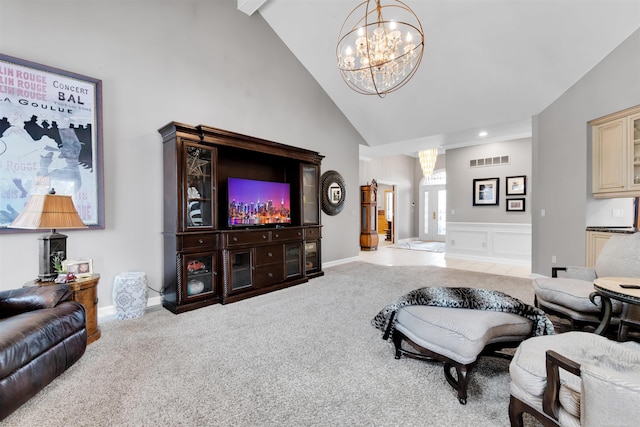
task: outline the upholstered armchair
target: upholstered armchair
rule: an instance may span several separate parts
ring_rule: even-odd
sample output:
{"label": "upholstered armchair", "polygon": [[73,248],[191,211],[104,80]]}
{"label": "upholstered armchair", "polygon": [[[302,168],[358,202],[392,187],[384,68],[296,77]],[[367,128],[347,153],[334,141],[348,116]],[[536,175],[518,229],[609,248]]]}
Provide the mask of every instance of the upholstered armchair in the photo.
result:
{"label": "upholstered armchair", "polygon": [[635,342],[617,342],[595,334],[578,331],[573,331],[557,335],[534,337],[522,342],[516,351],[509,368],[511,377],[509,415],[512,427],[523,427],[523,413],[530,414],[545,426],[638,426],[640,417],[640,344]]}
{"label": "upholstered armchair", "polygon": [[[602,249],[594,268],[582,267],[557,267],[552,270],[552,277],[537,278],[533,282],[535,294],[535,305],[549,314],[553,314],[569,320],[571,324],[571,329],[580,329],[589,324],[598,324],[601,320],[602,303],[597,296],[592,303],[589,297],[594,290],[593,281],[599,277],[640,277],[640,233],[613,235]],[[630,308],[625,304],[613,300],[612,324],[619,325],[621,318],[632,318]]]}

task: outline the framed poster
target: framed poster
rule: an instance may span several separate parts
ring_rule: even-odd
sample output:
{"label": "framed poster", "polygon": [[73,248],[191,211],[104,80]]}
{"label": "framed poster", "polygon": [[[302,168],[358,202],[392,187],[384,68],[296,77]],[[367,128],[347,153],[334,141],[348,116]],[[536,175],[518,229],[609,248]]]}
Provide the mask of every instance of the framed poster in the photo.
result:
{"label": "framed poster", "polygon": [[519,211],[524,212],[525,210],[525,199],[523,198],[519,198],[515,199],[507,199],[506,211]]}
{"label": "framed poster", "polygon": [[97,79],[0,54],[0,233],[20,232],[25,230],[7,228],[24,207],[30,194],[44,194],[54,189],[57,194],[70,195],[83,222],[90,228],[104,228],[103,164],[102,145],[102,81]]}
{"label": "framed poster", "polygon": [[512,176],[510,177],[506,177],[506,195],[526,195],[526,176]]}
{"label": "framed poster", "polygon": [[473,206],[495,205],[499,205],[499,178],[486,178],[482,179],[473,179]]}

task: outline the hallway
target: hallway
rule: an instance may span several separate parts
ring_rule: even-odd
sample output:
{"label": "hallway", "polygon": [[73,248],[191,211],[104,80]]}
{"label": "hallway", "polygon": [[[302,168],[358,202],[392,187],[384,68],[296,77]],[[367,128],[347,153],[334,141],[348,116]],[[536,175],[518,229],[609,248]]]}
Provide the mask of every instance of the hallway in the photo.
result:
{"label": "hallway", "polygon": [[527,278],[531,278],[531,271],[530,266],[515,265],[447,258],[446,253],[442,253],[395,248],[387,241],[382,238],[377,251],[360,251],[359,256],[362,261],[382,265],[394,266],[403,265],[429,265],[473,271]]}

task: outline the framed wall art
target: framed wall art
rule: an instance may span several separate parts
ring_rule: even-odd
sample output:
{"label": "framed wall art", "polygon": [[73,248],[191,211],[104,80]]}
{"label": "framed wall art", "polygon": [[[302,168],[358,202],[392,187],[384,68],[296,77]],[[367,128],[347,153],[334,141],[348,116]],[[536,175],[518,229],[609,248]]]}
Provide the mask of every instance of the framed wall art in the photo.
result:
{"label": "framed wall art", "polygon": [[57,194],[70,195],[83,222],[90,228],[104,228],[103,164],[102,145],[102,84],[100,80],[75,73],[0,54],[0,233],[25,231],[8,227],[25,206],[30,194],[46,194],[53,188]]}
{"label": "framed wall art", "polygon": [[499,178],[486,178],[482,179],[473,179],[473,206],[484,206],[499,205]]}
{"label": "framed wall art", "polygon": [[510,177],[506,177],[506,196],[513,195],[526,195],[526,176],[512,176]]}
{"label": "framed wall art", "polygon": [[506,211],[525,211],[525,198],[517,198],[513,199],[507,199],[506,204]]}

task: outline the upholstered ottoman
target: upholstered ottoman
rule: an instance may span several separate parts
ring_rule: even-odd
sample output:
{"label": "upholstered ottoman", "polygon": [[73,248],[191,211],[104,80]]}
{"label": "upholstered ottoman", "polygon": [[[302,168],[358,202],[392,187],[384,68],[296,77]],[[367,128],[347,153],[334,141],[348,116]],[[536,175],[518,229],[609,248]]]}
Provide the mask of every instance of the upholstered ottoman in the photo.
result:
{"label": "upholstered ottoman", "polygon": [[[481,355],[511,357],[497,350],[516,347],[525,339],[531,336],[534,328],[533,321],[515,314],[496,311],[416,305],[400,307],[396,312],[392,338],[395,348],[395,356],[398,360],[402,354],[421,359],[444,362],[444,371],[446,379],[456,391],[461,404],[466,404],[469,373]],[[403,341],[409,344],[415,351],[403,347]],[[456,369],[457,378],[451,374],[452,366]]]}

